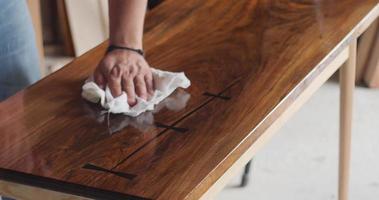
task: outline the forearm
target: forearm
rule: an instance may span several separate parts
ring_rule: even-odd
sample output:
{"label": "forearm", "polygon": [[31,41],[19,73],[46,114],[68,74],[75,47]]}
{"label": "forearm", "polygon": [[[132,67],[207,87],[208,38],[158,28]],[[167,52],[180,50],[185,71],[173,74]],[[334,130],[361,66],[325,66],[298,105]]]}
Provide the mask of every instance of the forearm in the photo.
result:
{"label": "forearm", "polygon": [[147,0],[109,0],[109,11],[110,33],[110,43],[114,45],[125,46],[138,49],[142,49],[143,28],[145,15],[147,4]]}
{"label": "forearm", "polygon": [[[154,94],[154,85],[152,73],[152,70],[146,61],[144,57],[132,51],[116,49],[106,53],[96,68],[94,75],[95,82],[103,89],[108,86],[114,98],[122,95],[123,90],[127,95],[127,100],[130,106],[134,106],[137,102],[137,96],[145,100],[149,100]],[[112,45],[122,46],[137,49],[142,49],[142,42],[144,21],[147,4],[147,0],[109,0],[110,43]]]}

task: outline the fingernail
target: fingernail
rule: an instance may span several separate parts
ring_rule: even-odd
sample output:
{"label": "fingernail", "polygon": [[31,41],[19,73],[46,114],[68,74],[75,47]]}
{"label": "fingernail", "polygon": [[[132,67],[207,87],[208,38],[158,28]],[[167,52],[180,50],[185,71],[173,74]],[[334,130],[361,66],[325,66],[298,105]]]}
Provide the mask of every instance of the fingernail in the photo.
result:
{"label": "fingernail", "polygon": [[131,100],[129,104],[132,108],[135,104],[136,106],[136,102],[137,103],[135,99],[133,100]]}

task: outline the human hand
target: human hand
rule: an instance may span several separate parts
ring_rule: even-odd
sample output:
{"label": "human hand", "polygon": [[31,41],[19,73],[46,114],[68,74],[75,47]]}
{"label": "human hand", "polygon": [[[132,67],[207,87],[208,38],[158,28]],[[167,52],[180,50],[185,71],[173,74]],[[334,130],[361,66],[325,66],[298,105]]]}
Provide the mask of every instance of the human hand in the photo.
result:
{"label": "human hand", "polygon": [[152,74],[152,70],[144,58],[144,57],[135,52],[117,49],[107,53],[102,59],[96,68],[94,74],[94,79],[97,84],[104,89],[107,84],[113,96],[116,97],[121,95],[123,90],[126,92],[128,99],[128,104],[133,107],[136,103],[136,95],[143,99],[147,100],[151,98],[154,92],[154,86]]}

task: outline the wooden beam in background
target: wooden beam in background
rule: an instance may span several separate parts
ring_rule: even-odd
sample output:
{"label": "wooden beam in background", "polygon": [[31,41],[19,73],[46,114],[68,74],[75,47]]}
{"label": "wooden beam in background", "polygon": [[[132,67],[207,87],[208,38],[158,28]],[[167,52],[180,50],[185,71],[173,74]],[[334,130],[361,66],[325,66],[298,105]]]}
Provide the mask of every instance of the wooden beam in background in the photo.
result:
{"label": "wooden beam in background", "polygon": [[86,52],[90,49],[94,47],[104,41],[108,38],[108,12],[107,3],[102,0],[83,0],[79,1],[75,0],[64,0],[72,39],[73,41],[75,52],[75,56],[79,56]]}
{"label": "wooden beam in background", "polygon": [[38,0],[27,0],[29,8],[30,13],[35,31],[37,48],[38,48],[40,61],[40,68],[42,77],[47,75],[47,71],[45,65],[44,53],[43,42],[42,29],[41,16],[41,12],[40,1]]}
{"label": "wooden beam in background", "polygon": [[364,76],[364,81],[367,85],[368,87],[373,88],[379,88],[379,33],[378,28],[375,33],[373,45],[371,49],[371,52],[369,58],[367,62],[366,70]]}
{"label": "wooden beam in background", "polygon": [[66,56],[75,56],[75,51],[73,42],[70,28],[68,19],[66,6],[64,0],[57,0],[58,20],[59,24],[60,39],[62,40],[63,50]]}
{"label": "wooden beam in background", "polygon": [[373,42],[374,44],[376,34],[378,30],[378,20],[376,20],[373,24],[369,26],[369,27],[362,35],[359,39],[358,43],[357,56],[357,62],[356,79],[356,83],[359,83],[363,81],[363,78],[367,69],[368,60],[372,51],[373,47]]}

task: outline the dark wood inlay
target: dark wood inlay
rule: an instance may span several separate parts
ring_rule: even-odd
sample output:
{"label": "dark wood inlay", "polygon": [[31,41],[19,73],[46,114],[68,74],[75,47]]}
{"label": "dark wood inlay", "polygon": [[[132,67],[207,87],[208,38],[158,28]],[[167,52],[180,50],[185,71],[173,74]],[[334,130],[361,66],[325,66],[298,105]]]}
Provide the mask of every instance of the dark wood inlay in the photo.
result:
{"label": "dark wood inlay", "polygon": [[231,97],[219,95],[220,94],[215,94],[207,92],[204,92],[203,95],[208,96],[219,98],[225,100],[230,100],[231,98]]}
{"label": "dark wood inlay", "polygon": [[122,172],[115,171],[106,169],[89,163],[86,164],[82,167],[83,169],[94,170],[108,173],[113,174],[117,176],[118,176],[131,180],[135,178],[137,176],[135,175]]}
{"label": "dark wood inlay", "polygon": [[178,127],[167,125],[157,122],[156,121],[155,125],[160,128],[170,129],[175,131],[178,132],[183,133],[188,131],[190,129],[186,128]]}

